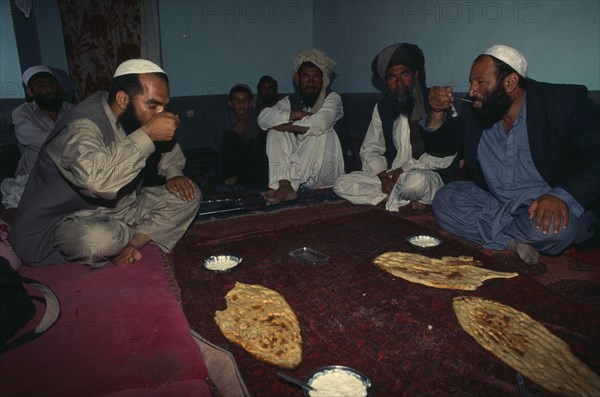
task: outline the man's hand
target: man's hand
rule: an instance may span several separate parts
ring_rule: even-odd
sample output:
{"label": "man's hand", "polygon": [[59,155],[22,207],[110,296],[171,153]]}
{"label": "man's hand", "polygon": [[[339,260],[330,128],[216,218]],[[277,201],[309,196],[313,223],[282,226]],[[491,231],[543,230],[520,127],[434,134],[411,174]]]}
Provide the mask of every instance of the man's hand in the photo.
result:
{"label": "man's hand", "polygon": [[171,178],[167,180],[166,185],[166,189],[171,193],[177,196],[181,199],[185,201],[191,201],[195,195],[198,189],[196,185],[192,180],[187,177],[183,176],[177,176]]}
{"label": "man's hand", "polygon": [[156,142],[163,141],[169,141],[174,138],[175,132],[178,127],[180,121],[178,116],[169,112],[162,112],[153,116],[147,123],[142,126],[142,130],[148,135],[151,140]]}
{"label": "man's hand", "polygon": [[244,119],[238,119],[233,129],[238,135],[241,135],[245,133],[247,128],[247,121]]}
{"label": "man's hand", "polygon": [[290,114],[289,119],[290,121],[294,121],[302,119],[305,117],[312,115],[312,113],[304,111],[298,110],[296,111],[291,111]]}
{"label": "man's hand", "polygon": [[387,171],[381,171],[377,176],[379,179],[381,183],[381,188],[382,192],[386,194],[390,194],[394,187],[395,183],[392,179],[390,173],[389,175]]}
{"label": "man's hand", "polygon": [[544,194],[532,203],[528,209],[529,219],[533,220],[535,216],[535,224],[537,229],[542,229],[542,232],[545,236],[550,228],[551,220],[553,224],[553,233],[558,234],[561,227],[561,218],[562,220],[562,228],[563,230],[567,228],[569,220],[569,210],[568,206],[564,201],[557,197],[549,194]]}
{"label": "man's hand", "polygon": [[287,123],[276,126],[271,129],[274,130],[282,132],[288,132],[298,134],[302,134],[306,133],[309,129],[309,127],[307,127],[297,126],[292,123]]}
{"label": "man's hand", "polygon": [[431,111],[429,112],[426,124],[428,128],[435,129],[439,128],[443,124],[446,110],[451,106],[453,101],[452,92],[452,88],[448,86],[449,87],[433,87],[430,89],[428,97]]}

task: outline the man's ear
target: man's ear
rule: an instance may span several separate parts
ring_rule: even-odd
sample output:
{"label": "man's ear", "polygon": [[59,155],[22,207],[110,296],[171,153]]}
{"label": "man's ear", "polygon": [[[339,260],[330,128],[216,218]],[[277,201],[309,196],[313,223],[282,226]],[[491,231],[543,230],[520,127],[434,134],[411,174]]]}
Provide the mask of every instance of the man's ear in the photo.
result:
{"label": "man's ear", "polygon": [[506,77],[503,82],[504,87],[507,93],[509,93],[515,90],[518,85],[519,78],[521,78],[516,74],[518,73],[513,72]]}
{"label": "man's ear", "polygon": [[28,87],[26,87],[25,90],[26,96],[30,98],[34,98],[34,93],[32,89]]}
{"label": "man's ear", "polygon": [[293,80],[296,85],[299,86],[299,76],[297,72],[295,74],[294,72]]}
{"label": "man's ear", "polygon": [[126,93],[125,91],[121,90],[116,93],[115,97],[115,101],[120,110],[124,111],[129,103],[129,97]]}

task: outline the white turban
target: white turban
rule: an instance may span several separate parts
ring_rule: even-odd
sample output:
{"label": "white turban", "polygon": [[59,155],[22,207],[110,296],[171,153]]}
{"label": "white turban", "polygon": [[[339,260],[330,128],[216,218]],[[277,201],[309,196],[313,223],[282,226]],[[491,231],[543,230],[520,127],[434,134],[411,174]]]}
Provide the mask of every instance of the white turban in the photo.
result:
{"label": "white turban", "polygon": [[485,55],[489,55],[494,57],[502,61],[513,68],[519,75],[523,77],[527,77],[527,62],[525,58],[522,53],[515,49],[505,45],[499,44],[491,47],[484,52]]}
{"label": "white turban", "polygon": [[330,83],[330,76],[337,63],[327,56],[322,50],[316,49],[312,49],[301,52],[295,59],[293,66],[293,72],[297,73],[300,66],[305,62],[311,62],[320,69],[323,74],[323,84],[318,98],[315,104],[311,109],[311,112],[316,112],[321,108],[325,98],[326,90]]}
{"label": "white turban", "polygon": [[39,73],[47,73],[54,76],[53,72],[49,67],[41,65],[37,65],[39,66],[33,66],[29,68],[23,72],[22,79],[23,83],[27,86],[30,79],[35,75]]}
{"label": "white turban", "polygon": [[124,75],[131,74],[159,73],[167,74],[164,70],[153,62],[143,59],[132,59],[125,61],[118,66],[114,74],[113,78]]}

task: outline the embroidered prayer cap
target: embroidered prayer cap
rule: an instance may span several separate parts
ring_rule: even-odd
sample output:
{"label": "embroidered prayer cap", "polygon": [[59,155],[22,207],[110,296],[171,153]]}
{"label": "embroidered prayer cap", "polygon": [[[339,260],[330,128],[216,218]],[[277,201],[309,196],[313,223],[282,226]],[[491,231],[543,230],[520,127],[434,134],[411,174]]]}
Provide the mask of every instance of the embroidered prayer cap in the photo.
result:
{"label": "embroidered prayer cap", "polygon": [[485,55],[489,55],[494,57],[502,61],[512,67],[519,75],[523,77],[527,77],[527,62],[525,58],[521,52],[511,47],[502,44],[498,44],[491,47],[484,52]]}
{"label": "embroidered prayer cap", "polygon": [[29,68],[23,72],[22,79],[23,83],[27,86],[29,82],[30,79],[35,75],[39,73],[46,73],[56,77],[53,72],[49,67],[42,65],[36,65],[38,66],[33,66]]}
{"label": "embroidered prayer cap", "polygon": [[378,55],[373,58],[371,65],[372,73],[384,80],[385,78],[387,69],[396,65],[403,65],[414,71],[424,71],[425,61],[422,50],[416,45],[408,43],[399,43],[385,47]]}
{"label": "embroidered prayer cap", "polygon": [[143,59],[131,59],[126,61],[125,61],[118,66],[114,74],[113,78],[124,75],[131,74],[159,73],[167,74],[161,67],[150,61]]}
{"label": "embroidered prayer cap", "polygon": [[330,82],[330,76],[337,63],[327,56],[322,50],[316,49],[311,49],[302,52],[298,54],[294,61],[293,68],[293,72],[297,73],[299,67],[305,62],[310,62],[317,66],[321,70],[323,74],[324,87],[328,86]]}

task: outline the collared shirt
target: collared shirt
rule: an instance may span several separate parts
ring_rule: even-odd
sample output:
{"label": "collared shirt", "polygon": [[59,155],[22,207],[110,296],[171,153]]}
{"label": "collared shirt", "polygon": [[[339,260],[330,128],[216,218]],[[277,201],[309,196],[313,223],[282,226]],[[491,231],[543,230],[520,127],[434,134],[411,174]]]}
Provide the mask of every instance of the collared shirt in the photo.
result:
{"label": "collared shirt", "polygon": [[[110,145],[104,145],[102,134],[97,125],[87,118],[76,119],[65,127],[66,131],[63,131],[47,145],[46,150],[62,175],[79,188],[80,192],[89,196],[110,199],[115,198],[120,189],[135,179],[144,166],[147,159],[155,150],[153,142],[141,128],[127,135],[120,125],[105,99],[102,109],[110,120],[115,139]],[[185,158],[178,143],[172,150],[163,154],[158,167],[158,173],[168,179],[177,176],[182,176],[185,163]]]}
{"label": "collared shirt", "polygon": [[529,144],[528,133],[526,121],[526,96],[524,96],[519,115],[509,131],[505,133],[502,119],[489,128],[484,130],[477,151],[477,156],[490,191],[502,204],[515,200],[522,202],[529,200],[534,200],[547,193],[554,195],[566,202],[577,217],[583,213],[583,208],[570,194],[563,189],[557,187],[551,188],[546,181],[542,178],[534,164]]}
{"label": "collared shirt", "polygon": [[30,173],[37,159],[39,150],[56,123],[74,104],[64,102],[58,113],[56,121],[51,118],[41,110],[35,101],[19,105],[12,113],[12,120],[19,145],[21,156],[16,172],[16,176]]}

